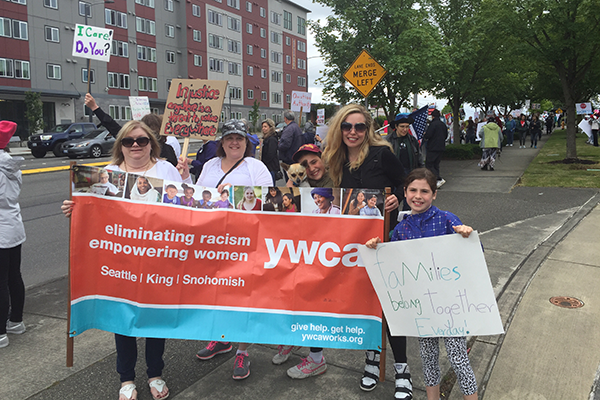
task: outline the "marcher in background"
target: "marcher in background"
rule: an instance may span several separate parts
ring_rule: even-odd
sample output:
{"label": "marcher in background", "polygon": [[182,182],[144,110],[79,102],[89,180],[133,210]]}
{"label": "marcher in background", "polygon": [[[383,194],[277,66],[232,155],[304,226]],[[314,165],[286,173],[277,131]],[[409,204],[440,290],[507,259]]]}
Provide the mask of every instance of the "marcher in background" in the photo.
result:
{"label": "marcher in background", "polygon": [[515,128],[515,132],[519,134],[520,148],[525,148],[525,143],[526,137],[529,131],[529,124],[526,118],[526,114],[521,114],[519,121],[518,120]]}
{"label": "marcher in background", "polygon": [[276,182],[281,171],[279,162],[278,151],[278,141],[275,129],[275,122],[271,119],[266,119],[262,121],[261,126],[263,135],[263,139],[261,156],[261,160],[265,165],[271,174],[273,181],[273,186],[276,186]]}
{"label": "marcher in background", "polygon": [[541,138],[542,130],[542,125],[537,114],[536,114],[532,116],[531,124],[530,122],[531,147],[537,148],[538,137],[539,138]]}
{"label": "marcher in background", "polygon": [[554,120],[554,115],[553,113],[549,113],[545,120],[546,130],[546,134],[549,135],[552,133],[552,130],[554,126],[555,118]]}
{"label": "marcher in background", "polygon": [[599,146],[598,139],[598,131],[600,128],[600,120],[599,122],[600,114],[600,110],[595,110],[595,113],[590,117],[588,121],[591,126],[593,142],[593,146],[597,147]]}
{"label": "marcher in background", "polygon": [[467,120],[466,135],[466,143],[469,144],[475,144],[476,142],[476,130],[477,126],[475,122],[473,120],[470,116],[468,122]]}
{"label": "marcher in background", "polygon": [[504,134],[505,134],[507,138],[507,142],[506,146],[508,147],[512,147],[513,146],[514,136],[515,129],[517,124],[514,120],[512,116],[509,113],[507,121],[505,125],[505,129]]}
{"label": "marcher in background", "polygon": [[293,164],[293,154],[304,144],[304,137],[300,128],[295,121],[295,114],[291,111],[288,110],[284,112],[284,121],[287,125],[283,129],[278,147],[279,151],[279,159],[283,162],[289,165]]}
{"label": "marcher in background", "polygon": [[480,166],[482,170],[487,170],[494,171],[495,162],[501,147],[503,137],[501,132],[501,128],[497,125],[493,116],[488,118],[488,123],[480,129],[479,134],[481,138],[480,146],[483,150],[482,157],[478,165]]}
{"label": "marcher in background", "polygon": [[314,144],[315,142],[316,129],[314,125],[311,121],[307,121],[305,124],[304,129],[303,136],[304,134],[304,143],[307,144]]}
{"label": "marcher in background", "polygon": [[388,134],[386,138],[390,143],[396,156],[402,164],[406,175],[416,168],[424,167],[424,160],[418,140],[410,133],[410,125],[414,122],[412,117],[407,113],[400,113],[396,115],[395,119],[390,125],[393,130],[391,134]]}
{"label": "marcher in background", "polygon": [[448,136],[448,130],[446,126],[440,119],[441,114],[439,110],[434,109],[431,114],[432,120],[423,138],[426,143],[426,167],[432,171],[437,177],[437,181],[438,189],[446,182],[440,175],[440,163],[442,155],[445,149],[445,142]]}
{"label": "marcher in background", "polygon": [[[18,201],[22,184],[22,174],[20,170],[20,159],[13,159],[9,153],[9,141],[16,131],[18,125],[11,121],[0,121],[0,348],[8,346],[10,341],[6,333],[15,334],[22,334],[26,330],[23,320],[23,313],[25,298],[25,288],[20,269],[21,261],[21,248],[26,239],[25,232]],[[9,364],[3,363],[3,367],[10,368]]]}
{"label": "marcher in background", "polygon": [[195,180],[198,180],[204,166],[207,162],[216,156],[216,152],[219,145],[219,140],[205,140],[196,155],[196,160],[187,159],[189,164],[191,165],[190,172],[195,175]]}

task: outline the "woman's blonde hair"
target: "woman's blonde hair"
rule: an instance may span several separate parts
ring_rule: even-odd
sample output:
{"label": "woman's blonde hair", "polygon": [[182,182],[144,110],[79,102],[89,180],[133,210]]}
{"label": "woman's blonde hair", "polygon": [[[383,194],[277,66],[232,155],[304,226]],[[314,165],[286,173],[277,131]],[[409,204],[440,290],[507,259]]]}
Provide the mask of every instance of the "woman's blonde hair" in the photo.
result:
{"label": "woman's blonde hair", "polygon": [[261,122],[261,126],[266,123],[269,127],[268,133],[264,134],[263,139],[265,139],[271,136],[275,135],[276,131],[275,128],[275,124],[273,120],[268,118]]}
{"label": "woman's blonde hair", "polygon": [[[372,116],[364,106],[357,104],[348,104],[340,109],[332,118],[329,123],[329,129],[327,135],[327,145],[323,153],[322,158],[329,167],[329,174],[336,188],[341,184],[344,165],[349,164],[350,170],[352,171],[357,169],[361,166],[368,154],[370,146],[387,146],[393,151],[391,145],[380,136],[374,129]],[[341,125],[349,115],[355,113],[359,113],[364,116],[367,129],[363,142],[360,147],[360,151],[358,159],[350,164],[348,160],[347,147],[343,141],[343,137],[341,129]]]}
{"label": "woman's blonde hair", "polygon": [[126,123],[121,129],[118,134],[112,150],[112,159],[110,163],[118,166],[124,162],[124,157],[122,149],[122,141],[129,133],[138,128],[144,130],[150,140],[151,151],[150,156],[152,161],[155,163],[160,156],[161,151],[159,142],[153,132],[144,122],[133,120]]}

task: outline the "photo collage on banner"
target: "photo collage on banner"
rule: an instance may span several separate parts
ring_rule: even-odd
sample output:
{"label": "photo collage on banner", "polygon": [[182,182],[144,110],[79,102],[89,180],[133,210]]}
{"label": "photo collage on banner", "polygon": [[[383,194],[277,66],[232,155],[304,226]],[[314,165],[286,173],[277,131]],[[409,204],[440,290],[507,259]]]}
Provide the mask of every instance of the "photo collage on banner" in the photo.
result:
{"label": "photo collage on banner", "polygon": [[315,215],[327,214],[382,218],[383,213],[384,195],[383,190],[361,189],[344,189],[336,188],[236,186],[225,188],[220,194],[216,188],[200,186],[179,182],[159,179],[138,174],[112,171],[94,167],[74,166],[73,191],[84,192],[107,196],[113,196],[142,202],[159,203],[202,209],[233,209],[246,211],[287,212]]}

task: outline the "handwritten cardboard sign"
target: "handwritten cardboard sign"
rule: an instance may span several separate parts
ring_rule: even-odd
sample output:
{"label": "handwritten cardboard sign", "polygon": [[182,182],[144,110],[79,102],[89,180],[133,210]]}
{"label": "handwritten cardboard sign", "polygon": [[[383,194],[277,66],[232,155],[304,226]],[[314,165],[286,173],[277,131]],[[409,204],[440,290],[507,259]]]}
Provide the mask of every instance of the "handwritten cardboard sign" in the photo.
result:
{"label": "handwritten cardboard sign", "polygon": [[318,109],[317,112],[317,124],[320,125],[324,125],[325,123],[325,109]]}
{"label": "handwritten cardboard sign", "polygon": [[108,62],[110,61],[111,49],[113,34],[113,30],[91,26],[76,24],[73,43],[72,56]]}
{"label": "handwritten cardboard sign", "polygon": [[129,96],[129,100],[132,114],[132,118],[135,120],[140,120],[146,115],[151,113],[150,109],[149,98],[146,96]]}
{"label": "handwritten cardboard sign", "polygon": [[311,101],[312,93],[306,92],[296,91],[292,91],[292,96],[291,111],[310,112],[311,106]]}
{"label": "handwritten cardboard sign", "polygon": [[226,89],[228,82],[224,81],[203,80],[197,79],[173,79],[169,92],[161,130],[161,134],[206,140],[215,140]]}
{"label": "handwritten cardboard sign", "polygon": [[390,329],[393,335],[419,337],[440,337],[500,334],[504,332],[482,249],[477,233],[473,232],[467,240],[458,234],[378,244],[376,251],[361,245],[359,250],[371,281],[378,295]]}

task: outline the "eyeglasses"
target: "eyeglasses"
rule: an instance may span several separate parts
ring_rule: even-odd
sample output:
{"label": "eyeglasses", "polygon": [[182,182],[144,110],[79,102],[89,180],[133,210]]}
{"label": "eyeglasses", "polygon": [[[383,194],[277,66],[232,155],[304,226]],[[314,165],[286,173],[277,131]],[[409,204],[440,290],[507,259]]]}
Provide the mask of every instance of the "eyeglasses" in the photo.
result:
{"label": "eyeglasses", "polygon": [[150,141],[151,140],[147,137],[139,137],[134,139],[134,138],[127,137],[122,139],[121,144],[125,147],[129,148],[133,146],[134,143],[137,143],[139,147],[144,147],[148,145]]}
{"label": "eyeglasses", "polygon": [[367,129],[367,125],[364,123],[358,123],[353,125],[353,124],[346,122],[342,122],[340,127],[341,127],[342,132],[348,133],[349,132],[354,128],[355,132],[360,134],[365,133]]}

